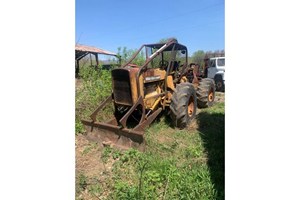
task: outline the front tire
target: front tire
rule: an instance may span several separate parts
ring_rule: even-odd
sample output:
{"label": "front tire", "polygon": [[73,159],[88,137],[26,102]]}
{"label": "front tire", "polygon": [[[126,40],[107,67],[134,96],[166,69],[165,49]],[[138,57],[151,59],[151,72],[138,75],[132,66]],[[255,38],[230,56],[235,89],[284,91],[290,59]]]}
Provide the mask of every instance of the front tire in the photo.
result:
{"label": "front tire", "polygon": [[171,99],[170,110],[170,116],[175,127],[177,127],[181,129],[185,128],[196,115],[197,101],[196,92],[193,85],[190,83],[185,83],[187,82],[176,85],[176,90],[175,90]]}
{"label": "front tire", "polygon": [[209,78],[205,78],[200,81],[198,86],[197,89],[197,99],[199,108],[205,108],[210,107],[213,105],[215,97],[215,85],[213,80]]}

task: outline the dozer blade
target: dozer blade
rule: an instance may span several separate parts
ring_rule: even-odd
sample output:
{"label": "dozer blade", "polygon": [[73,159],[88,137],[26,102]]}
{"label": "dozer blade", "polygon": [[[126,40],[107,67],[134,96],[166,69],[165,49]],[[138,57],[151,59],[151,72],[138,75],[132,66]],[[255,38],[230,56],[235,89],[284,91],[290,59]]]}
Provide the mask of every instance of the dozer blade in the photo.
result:
{"label": "dozer blade", "polygon": [[143,138],[144,132],[142,131],[138,131],[119,127],[115,118],[106,123],[99,122],[95,122],[91,120],[81,120],[82,122],[85,126],[87,131],[87,138],[88,140],[97,142],[101,144],[101,142],[104,146],[107,145],[113,147],[115,147],[119,149],[124,150],[131,148],[134,148],[144,152],[145,148],[145,143],[144,136]]}

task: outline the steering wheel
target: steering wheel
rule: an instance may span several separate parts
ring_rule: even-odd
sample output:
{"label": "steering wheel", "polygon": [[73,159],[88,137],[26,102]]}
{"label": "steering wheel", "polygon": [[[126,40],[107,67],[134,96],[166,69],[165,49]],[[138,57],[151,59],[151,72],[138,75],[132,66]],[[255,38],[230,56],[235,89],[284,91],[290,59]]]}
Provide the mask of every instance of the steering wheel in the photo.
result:
{"label": "steering wheel", "polygon": [[164,69],[169,66],[167,65],[169,64],[168,61],[164,60],[163,60],[159,62],[159,66]]}

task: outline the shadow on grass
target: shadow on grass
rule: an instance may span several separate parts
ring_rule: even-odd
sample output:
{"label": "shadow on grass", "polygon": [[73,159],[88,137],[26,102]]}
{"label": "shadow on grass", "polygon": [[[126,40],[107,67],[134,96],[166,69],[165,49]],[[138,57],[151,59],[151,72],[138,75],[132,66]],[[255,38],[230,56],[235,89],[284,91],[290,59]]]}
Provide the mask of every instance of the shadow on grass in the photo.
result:
{"label": "shadow on grass", "polygon": [[200,112],[196,119],[199,126],[198,131],[199,129],[199,135],[202,139],[204,148],[207,153],[209,170],[210,172],[211,180],[215,186],[215,188],[218,194],[216,199],[225,199],[225,115],[222,113],[214,113]]}

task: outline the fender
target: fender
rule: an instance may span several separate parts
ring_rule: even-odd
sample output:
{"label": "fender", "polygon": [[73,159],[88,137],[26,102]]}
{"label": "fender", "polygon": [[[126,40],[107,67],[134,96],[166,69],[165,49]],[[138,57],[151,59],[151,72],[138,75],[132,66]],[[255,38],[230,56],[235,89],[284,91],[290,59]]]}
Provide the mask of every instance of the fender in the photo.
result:
{"label": "fender", "polygon": [[225,81],[225,71],[219,71],[215,74],[214,79],[215,81],[217,78],[221,78],[223,81],[224,83]]}

